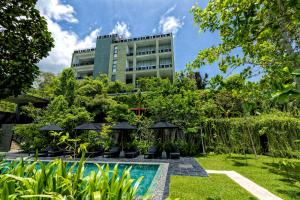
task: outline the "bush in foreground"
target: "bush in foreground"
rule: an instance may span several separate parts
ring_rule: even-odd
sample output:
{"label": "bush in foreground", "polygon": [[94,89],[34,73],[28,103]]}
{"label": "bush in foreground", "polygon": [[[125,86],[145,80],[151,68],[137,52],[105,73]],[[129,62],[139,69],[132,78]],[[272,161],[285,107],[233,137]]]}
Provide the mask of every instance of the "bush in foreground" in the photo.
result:
{"label": "bush in foreground", "polygon": [[37,161],[30,163],[22,160],[18,161],[14,161],[7,165],[7,163],[1,163],[0,168],[0,196],[0,200],[17,199],[25,198],[28,199],[48,199],[65,200],[70,199],[74,200],[78,199],[103,200],[128,200],[135,199],[139,184],[140,184],[142,177],[141,177],[133,184],[134,180],[130,178],[130,169],[124,170],[122,175],[118,177],[117,164],[111,172],[108,165],[102,166],[97,164],[98,172],[93,171],[88,175],[84,177],[84,162],[82,158],[81,161],[70,166],[65,162],[61,160],[56,160],[47,164],[39,161]]}

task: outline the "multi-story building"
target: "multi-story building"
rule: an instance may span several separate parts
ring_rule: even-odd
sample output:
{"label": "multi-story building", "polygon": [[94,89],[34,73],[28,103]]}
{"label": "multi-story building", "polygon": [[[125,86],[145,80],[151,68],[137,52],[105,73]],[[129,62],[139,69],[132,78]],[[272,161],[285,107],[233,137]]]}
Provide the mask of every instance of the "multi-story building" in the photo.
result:
{"label": "multi-story building", "polygon": [[124,39],[120,38],[117,34],[110,35],[98,36],[96,43],[96,48],[77,50],[73,53],[71,66],[75,69],[78,80],[86,76],[91,76],[95,77],[101,74],[107,74],[112,81],[118,80],[128,84],[136,84],[136,80],[142,77],[154,77],[169,78],[172,82],[174,79],[175,69],[174,62],[173,39],[172,34],[165,34],[141,37],[136,38]]}

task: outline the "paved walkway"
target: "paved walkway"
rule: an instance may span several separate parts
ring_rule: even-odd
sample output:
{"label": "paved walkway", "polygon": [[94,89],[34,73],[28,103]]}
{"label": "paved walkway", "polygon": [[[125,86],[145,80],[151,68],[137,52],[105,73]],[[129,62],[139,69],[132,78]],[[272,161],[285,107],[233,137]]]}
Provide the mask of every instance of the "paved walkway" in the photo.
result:
{"label": "paved walkway", "polygon": [[270,192],[264,188],[258,185],[254,182],[250,180],[245,177],[234,171],[230,171],[212,170],[207,170],[205,171],[209,174],[224,174],[226,175],[238,184],[249,192],[253,195],[259,199],[264,200],[283,200]]}

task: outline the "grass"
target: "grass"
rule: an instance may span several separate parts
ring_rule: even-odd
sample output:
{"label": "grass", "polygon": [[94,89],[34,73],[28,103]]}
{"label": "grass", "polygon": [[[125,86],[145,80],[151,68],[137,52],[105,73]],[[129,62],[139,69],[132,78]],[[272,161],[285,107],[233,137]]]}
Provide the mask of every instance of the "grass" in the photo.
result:
{"label": "grass", "polygon": [[232,200],[247,200],[256,199],[256,198],[236,184],[229,178],[225,175],[217,174],[213,174],[208,177],[195,177],[175,176],[171,176],[170,189],[170,199],[180,198],[180,200],[199,200],[203,199],[208,200],[227,200],[225,199]]}
{"label": "grass", "polygon": [[[200,157],[196,158],[201,165],[206,169],[217,170],[233,170],[239,173],[255,182],[261,186],[267,189],[276,195],[284,199],[300,199],[300,160],[292,159],[284,159],[284,160],[295,163],[295,168],[285,170],[280,168],[279,162],[283,160],[282,158],[275,158],[264,156],[259,156],[256,158],[252,155],[243,156],[245,155],[210,155],[206,157]],[[219,183],[215,183],[216,188]]]}

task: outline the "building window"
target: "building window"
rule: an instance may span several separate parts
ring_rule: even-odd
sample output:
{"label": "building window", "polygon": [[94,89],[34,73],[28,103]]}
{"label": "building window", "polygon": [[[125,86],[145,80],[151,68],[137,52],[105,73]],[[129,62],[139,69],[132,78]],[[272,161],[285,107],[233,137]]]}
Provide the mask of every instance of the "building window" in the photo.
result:
{"label": "building window", "polygon": [[117,62],[115,61],[114,60],[112,67],[112,73],[116,73],[117,66]]}
{"label": "building window", "polygon": [[111,81],[115,81],[116,77],[116,75],[112,75],[111,77]]}
{"label": "building window", "polygon": [[114,54],[117,54],[118,50],[118,47],[116,46],[114,46]]}

